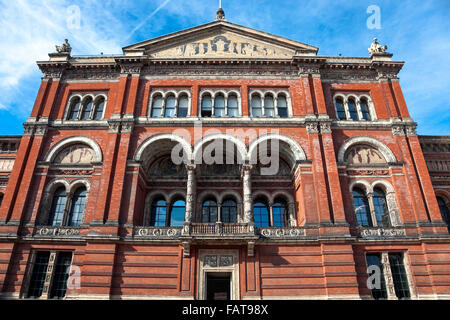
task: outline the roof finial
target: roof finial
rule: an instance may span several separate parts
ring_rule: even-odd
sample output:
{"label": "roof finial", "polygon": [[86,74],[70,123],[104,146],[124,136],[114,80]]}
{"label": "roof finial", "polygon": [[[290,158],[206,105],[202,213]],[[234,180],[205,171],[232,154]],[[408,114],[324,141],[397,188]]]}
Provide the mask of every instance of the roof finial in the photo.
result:
{"label": "roof finial", "polygon": [[222,8],[222,2],[223,1],[219,0],[219,8],[216,13],[216,20],[226,20],[225,17],[225,13],[223,9]]}

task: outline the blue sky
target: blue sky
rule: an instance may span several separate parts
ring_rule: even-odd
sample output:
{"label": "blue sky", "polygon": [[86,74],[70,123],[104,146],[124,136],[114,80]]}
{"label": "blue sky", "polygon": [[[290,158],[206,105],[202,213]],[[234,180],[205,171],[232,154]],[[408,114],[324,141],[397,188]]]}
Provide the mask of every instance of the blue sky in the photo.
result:
{"label": "blue sky", "polygon": [[[223,0],[223,6],[228,21],[303,42],[320,48],[319,55],[368,56],[367,49],[375,36],[380,43],[388,45],[388,51],[394,54],[394,60],[407,62],[400,74],[401,84],[412,118],[419,123],[418,133],[426,135],[450,135],[450,0],[391,0],[387,1],[365,0]],[[54,0],[0,0],[0,134],[23,134],[23,123],[29,116],[40,84],[41,74],[35,62],[48,59],[48,52],[54,52],[54,44],[61,44],[67,37],[73,48],[72,55],[121,54],[124,46],[155,37],[213,21],[219,0],[105,0],[101,1],[87,0],[72,1]],[[381,29],[369,29],[366,22],[372,14],[367,12],[367,7],[377,5],[381,11]],[[79,9],[79,27],[76,21]]]}

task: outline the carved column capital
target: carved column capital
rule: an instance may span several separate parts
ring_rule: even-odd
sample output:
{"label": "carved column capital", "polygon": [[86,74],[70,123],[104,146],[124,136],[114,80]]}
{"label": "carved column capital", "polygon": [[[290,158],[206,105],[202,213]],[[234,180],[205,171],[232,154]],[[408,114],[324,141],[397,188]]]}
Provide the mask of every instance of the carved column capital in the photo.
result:
{"label": "carved column capital", "polygon": [[306,125],[306,129],[308,134],[318,134],[319,132],[319,126],[317,122],[307,122]]}
{"label": "carved column capital", "polygon": [[320,122],[320,131],[323,135],[324,134],[332,133],[331,124],[331,122]]}
{"label": "carved column capital", "polygon": [[406,135],[405,132],[404,126],[400,125],[393,125],[392,128],[392,132],[394,137],[400,136],[404,136]]}

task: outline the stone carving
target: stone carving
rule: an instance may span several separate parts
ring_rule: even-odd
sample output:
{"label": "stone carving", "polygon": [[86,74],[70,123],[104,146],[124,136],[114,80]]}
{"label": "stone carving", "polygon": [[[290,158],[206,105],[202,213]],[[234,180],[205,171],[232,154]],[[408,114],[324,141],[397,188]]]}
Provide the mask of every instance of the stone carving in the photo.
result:
{"label": "stone carving", "polygon": [[305,230],[300,228],[260,228],[259,231],[260,235],[267,238],[295,238],[304,237],[305,235]]}
{"label": "stone carving", "polygon": [[69,236],[67,237],[75,236],[79,236],[80,234],[80,230],[79,228],[67,227],[61,227],[43,226],[39,226],[41,227],[37,227],[35,231],[35,235],[42,236]]}
{"label": "stone carving", "polygon": [[121,74],[139,74],[141,73],[142,65],[140,64],[122,64],[121,67]]}
{"label": "stone carving", "polygon": [[319,133],[319,128],[318,123],[314,122],[309,122],[307,123],[306,124],[307,133],[309,134],[314,133]]}
{"label": "stone carving", "polygon": [[426,163],[429,170],[430,171],[437,172],[450,172],[450,161],[440,160],[427,160]]}
{"label": "stone carving", "polygon": [[386,53],[387,48],[386,44],[385,46],[381,46],[377,41],[379,39],[375,38],[374,38],[373,42],[368,50],[371,55],[379,53]]}
{"label": "stone carving", "polygon": [[219,266],[221,267],[225,267],[232,266],[233,264],[233,256],[220,256],[219,262]]}
{"label": "stone carving", "polygon": [[72,49],[68,41],[68,39],[65,39],[65,42],[61,45],[60,46],[56,45],[56,52],[59,53],[65,53],[70,54]]}
{"label": "stone carving", "polygon": [[414,126],[406,126],[405,131],[406,129],[406,135],[409,137],[413,136],[417,136],[416,127]]}
{"label": "stone carving", "polygon": [[243,176],[243,194],[244,200],[243,198],[244,204],[244,223],[249,223],[253,221],[252,203],[251,188],[251,171],[252,167],[249,165],[244,165],[242,166]]}
{"label": "stone carving", "polygon": [[216,13],[216,20],[225,20],[225,13],[223,9],[221,8],[219,8]]}
{"label": "stone carving", "polygon": [[322,134],[327,133],[332,133],[331,124],[332,123],[326,122],[322,122],[318,125],[320,125],[320,131]]}
{"label": "stone carving", "polygon": [[348,175],[353,176],[380,176],[389,175],[389,170],[349,170],[348,172],[347,170]]}
{"label": "stone carving", "polygon": [[83,144],[75,144],[77,145],[72,145],[62,150],[55,158],[54,162],[58,164],[89,164],[94,161],[95,157],[94,151],[89,147]]}
{"label": "stone carving", "polygon": [[86,176],[91,175],[95,172],[92,170],[75,170],[71,169],[73,170],[57,170],[56,173],[58,175],[65,175],[74,176],[72,175],[81,176]]}
{"label": "stone carving", "polygon": [[356,145],[348,150],[346,154],[345,161],[350,164],[381,164],[386,163],[386,161],[382,154],[379,151],[372,147],[367,145]]}
{"label": "stone carving", "polygon": [[213,267],[217,267],[217,256],[213,255],[215,256],[211,256],[207,255],[209,256],[205,256],[204,265],[206,266]]}
{"label": "stone carving", "polygon": [[394,137],[397,136],[405,136],[405,131],[403,126],[394,125],[393,127],[392,125],[392,132]]}
{"label": "stone carving", "polygon": [[0,159],[0,171],[3,172],[8,172],[12,171],[12,170],[14,163],[14,159]]}
{"label": "stone carving", "polygon": [[220,57],[265,58],[291,58],[295,52],[284,48],[280,48],[266,43],[252,40],[238,36],[230,32],[226,32],[222,34],[217,35],[195,42],[179,45],[176,47],[149,54],[155,58],[202,58],[207,57],[216,58]]}
{"label": "stone carving", "polygon": [[406,234],[405,229],[393,228],[360,228],[359,231],[361,237],[371,237],[375,236],[376,237],[388,237],[405,236]]}
{"label": "stone carving", "polygon": [[134,236],[137,237],[159,238],[161,237],[174,238],[178,237],[181,233],[181,229],[179,228],[175,228],[155,227],[135,227],[133,231]]}

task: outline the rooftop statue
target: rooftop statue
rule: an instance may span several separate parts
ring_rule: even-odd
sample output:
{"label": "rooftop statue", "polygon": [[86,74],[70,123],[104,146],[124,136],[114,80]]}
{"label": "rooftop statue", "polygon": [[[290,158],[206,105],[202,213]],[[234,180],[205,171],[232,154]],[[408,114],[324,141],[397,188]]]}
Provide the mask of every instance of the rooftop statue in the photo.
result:
{"label": "rooftop statue", "polygon": [[370,54],[372,55],[378,53],[386,53],[387,48],[386,44],[385,46],[381,46],[377,41],[377,38],[374,38],[374,40],[369,49],[368,49]]}
{"label": "rooftop statue", "polygon": [[72,49],[68,41],[68,39],[65,39],[65,42],[61,45],[60,46],[56,45],[56,49],[57,53],[66,53],[70,54]]}

